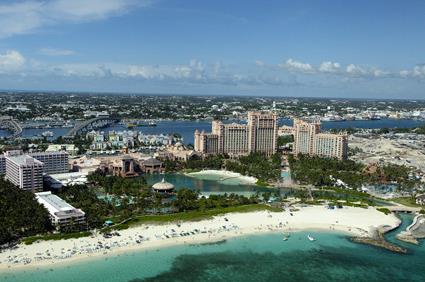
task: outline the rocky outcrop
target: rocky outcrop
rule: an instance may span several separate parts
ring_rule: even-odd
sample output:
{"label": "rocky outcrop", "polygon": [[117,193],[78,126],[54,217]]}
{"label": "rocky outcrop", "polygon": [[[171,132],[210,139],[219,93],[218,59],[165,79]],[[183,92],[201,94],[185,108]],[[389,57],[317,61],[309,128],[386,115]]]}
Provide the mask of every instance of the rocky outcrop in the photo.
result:
{"label": "rocky outcrop", "polygon": [[389,231],[395,229],[392,227],[384,226],[380,226],[382,227],[371,229],[369,233],[371,237],[355,237],[351,238],[352,241],[358,243],[366,244],[385,249],[394,252],[404,254],[408,253],[407,249],[403,248],[399,246],[386,241],[384,234]]}

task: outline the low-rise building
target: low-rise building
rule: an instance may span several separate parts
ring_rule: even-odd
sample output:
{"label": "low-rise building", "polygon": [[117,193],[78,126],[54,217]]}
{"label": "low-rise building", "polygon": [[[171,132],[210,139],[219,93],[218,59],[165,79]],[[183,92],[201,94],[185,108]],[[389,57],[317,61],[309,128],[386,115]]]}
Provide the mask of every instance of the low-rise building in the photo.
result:
{"label": "low-rise building", "polygon": [[88,179],[87,181],[88,172],[71,172],[67,173],[57,174],[45,175],[44,178],[44,182],[46,186],[52,189],[59,189],[63,187],[64,186],[77,185],[81,185],[87,183]]}
{"label": "low-rise building", "polygon": [[141,171],[145,173],[160,173],[164,171],[163,163],[160,161],[154,158],[147,158],[149,159],[139,161],[140,165]]}
{"label": "low-rise building", "polygon": [[73,144],[52,144],[50,145],[49,145],[45,152],[59,152],[64,151],[68,153],[69,155],[74,156],[78,154],[78,148]]}
{"label": "low-rise building", "polygon": [[53,194],[49,191],[50,192],[45,192],[35,193],[37,201],[41,204],[48,210],[52,224],[58,229],[65,228],[65,227],[72,228],[77,228],[85,225],[85,213],[80,209],[75,208],[59,197]]}

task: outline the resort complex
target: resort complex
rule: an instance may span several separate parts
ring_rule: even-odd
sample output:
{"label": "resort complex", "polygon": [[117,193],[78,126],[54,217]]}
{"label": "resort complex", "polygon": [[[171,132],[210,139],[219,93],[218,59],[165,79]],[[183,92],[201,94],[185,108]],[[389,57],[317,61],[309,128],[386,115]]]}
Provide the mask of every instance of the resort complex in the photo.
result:
{"label": "resort complex", "polygon": [[205,155],[225,154],[234,157],[256,152],[264,153],[270,155],[277,151],[277,140],[278,136],[292,135],[294,139],[292,152],[294,155],[303,154],[328,158],[336,158],[342,160],[347,159],[348,155],[348,135],[343,132],[336,134],[321,132],[320,121],[310,121],[299,119],[294,119],[292,127],[288,126],[277,127],[277,115],[271,112],[248,112],[247,125],[243,124],[231,123],[227,124],[216,120],[212,121],[212,130],[210,134],[203,131],[196,130],[194,134],[194,147],[196,151]]}
{"label": "resort complex", "polygon": [[205,154],[227,154],[231,156],[237,156],[244,155],[255,152],[258,152],[270,155],[276,152],[277,144],[277,133],[278,129],[277,120],[277,115],[271,112],[248,112],[247,125],[234,123],[226,124],[220,121],[212,121],[212,132],[210,133],[195,131],[194,142],[195,151]]}
{"label": "resort complex", "polygon": [[205,282],[315,282],[354,281],[425,282],[425,0],[344,1],[314,0],[306,1],[84,0],[4,0],[0,2],[0,282]]}

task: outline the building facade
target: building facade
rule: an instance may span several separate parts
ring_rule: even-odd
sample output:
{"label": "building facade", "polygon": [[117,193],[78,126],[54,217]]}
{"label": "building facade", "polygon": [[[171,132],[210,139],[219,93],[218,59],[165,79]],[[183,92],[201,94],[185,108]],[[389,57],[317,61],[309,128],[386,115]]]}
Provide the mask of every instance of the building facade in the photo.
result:
{"label": "building facade", "polygon": [[2,154],[0,154],[0,175],[5,174],[6,170],[6,160],[4,155]]}
{"label": "building facade", "polygon": [[277,120],[277,115],[273,113],[269,112],[248,112],[248,152],[260,152],[265,154],[270,155],[276,152],[277,146],[278,129]]}
{"label": "building facade", "polygon": [[261,152],[270,155],[276,152],[277,142],[277,115],[270,112],[248,112],[248,124],[236,124],[238,123],[225,124],[220,121],[213,121],[211,133],[195,131],[194,145],[195,151],[205,154],[226,154],[233,156],[245,155],[254,152]]}
{"label": "building facade", "polygon": [[35,192],[43,190],[43,163],[28,155],[15,155],[11,154],[5,156],[6,167],[5,174],[5,178],[13,184],[21,189],[30,191]]}
{"label": "building facade", "polygon": [[43,190],[43,174],[55,174],[66,173],[69,171],[68,158],[68,153],[64,152],[44,152],[25,154],[19,150],[12,151],[8,151],[0,156],[0,174],[4,174],[5,178],[21,189],[28,190],[35,192]]}
{"label": "building facade", "polygon": [[347,159],[348,153],[348,136],[344,133],[335,134],[327,133],[321,133],[321,123],[315,121],[311,122],[297,119],[294,122],[294,139],[293,152],[295,155],[302,154],[331,158],[336,158],[342,160]]}
{"label": "building facade", "polygon": [[53,174],[66,173],[69,171],[69,167],[68,160],[69,156],[67,152],[62,151],[58,152],[40,152],[28,154],[31,156],[44,164],[44,173],[49,174]]}

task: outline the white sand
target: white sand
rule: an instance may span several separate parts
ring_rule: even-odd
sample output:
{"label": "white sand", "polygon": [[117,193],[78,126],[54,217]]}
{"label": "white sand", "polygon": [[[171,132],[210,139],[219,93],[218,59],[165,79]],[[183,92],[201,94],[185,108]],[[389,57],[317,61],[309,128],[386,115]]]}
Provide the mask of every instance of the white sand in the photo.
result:
{"label": "white sand", "polygon": [[[0,269],[37,266],[43,266],[82,260],[86,258],[110,255],[131,250],[163,247],[178,244],[192,244],[217,241],[237,236],[268,232],[288,232],[302,230],[335,230],[358,236],[368,236],[371,228],[384,225],[395,227],[400,224],[400,220],[394,215],[386,215],[373,208],[366,209],[347,207],[341,209],[329,210],[322,206],[308,206],[294,212],[287,211],[283,212],[270,212],[264,211],[245,213],[232,213],[197,222],[184,222],[178,227],[176,223],[159,225],[142,225],[118,232],[122,235],[107,239],[100,235],[93,237],[55,241],[43,241],[29,245],[19,245],[19,248],[12,250],[6,250],[0,253]],[[185,232],[193,232],[193,234],[183,236],[179,235]],[[138,236],[143,236],[143,240]],[[139,244],[136,240],[140,240]]]}
{"label": "white sand", "polygon": [[254,177],[250,176],[245,176],[238,173],[225,170],[202,170],[198,172],[187,173],[186,175],[194,177],[211,176],[215,176],[220,178],[220,180],[224,180],[228,179],[237,178],[240,182],[248,184],[254,184],[256,183],[258,179]]}

